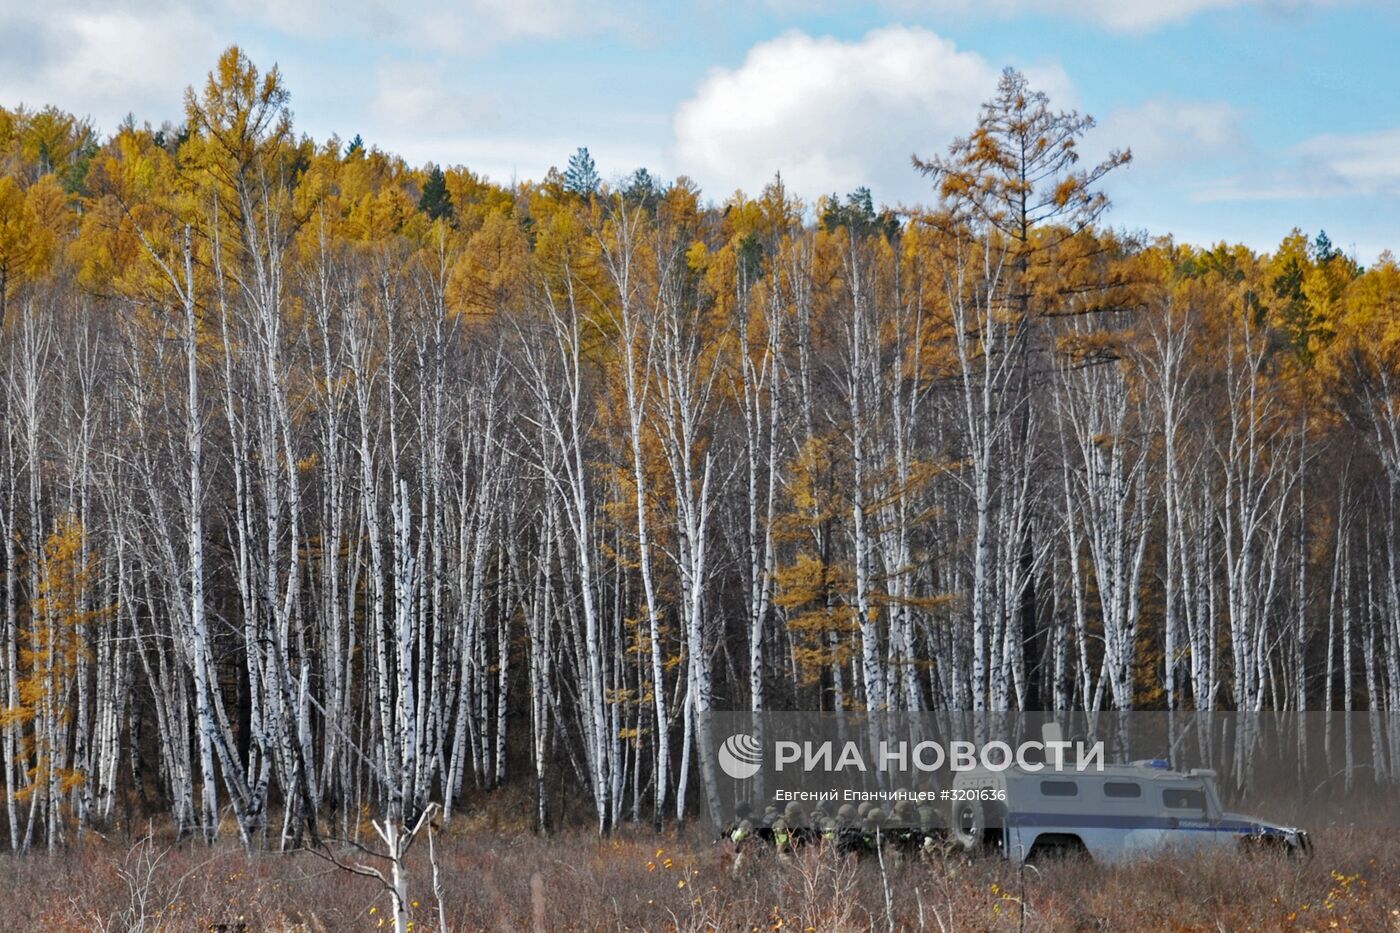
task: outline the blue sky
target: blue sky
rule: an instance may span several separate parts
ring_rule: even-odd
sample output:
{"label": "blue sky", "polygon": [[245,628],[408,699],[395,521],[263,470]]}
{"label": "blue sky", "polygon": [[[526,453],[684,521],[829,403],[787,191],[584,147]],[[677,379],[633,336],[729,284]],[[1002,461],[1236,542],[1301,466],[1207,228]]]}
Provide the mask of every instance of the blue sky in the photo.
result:
{"label": "blue sky", "polygon": [[1061,106],[1094,114],[1100,124],[1086,144],[1090,153],[1130,145],[1136,161],[1111,180],[1112,224],[1197,242],[1240,241],[1268,250],[1295,224],[1314,234],[1320,227],[1365,262],[1400,242],[1400,55],[1400,2],[1383,0],[891,0],[859,6],[822,0],[705,0],[675,6],[623,0],[61,0],[45,4],[0,0],[0,104],[53,104],[87,115],[108,131],[129,111],[154,123],[179,117],[182,88],[203,78],[222,47],[237,41],[264,67],[276,62],[286,74],[298,128],[318,138],[355,135],[417,163],[462,164],[500,180],[538,177],[580,145],[589,146],[605,176],[622,176],[641,164],[663,177],[688,174],[717,202],[739,187],[754,192],[778,170],[806,198],[868,183],[878,201],[907,204],[927,199],[926,185],[909,167],[909,154],[937,152],[970,126],[1003,65],[1020,67]]}

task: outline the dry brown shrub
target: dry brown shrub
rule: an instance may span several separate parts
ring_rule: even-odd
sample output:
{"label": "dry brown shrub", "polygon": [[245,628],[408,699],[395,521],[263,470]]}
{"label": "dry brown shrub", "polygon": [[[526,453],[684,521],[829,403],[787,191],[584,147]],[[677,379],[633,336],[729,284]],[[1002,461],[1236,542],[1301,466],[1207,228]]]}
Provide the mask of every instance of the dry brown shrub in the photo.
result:
{"label": "dry brown shrub", "polygon": [[[623,830],[608,840],[577,830],[545,838],[525,832],[492,833],[484,819],[456,823],[436,839],[447,919],[454,930],[847,930],[886,929],[951,931],[1232,930],[1400,930],[1400,841],[1385,833],[1335,832],[1320,834],[1313,858],[1297,860],[1271,855],[1172,855],[1125,865],[1066,862],[1023,868],[996,860],[942,860],[881,868],[874,860],[841,859],[811,848],[786,859],[756,848],[735,871],[732,848],[694,832]],[[115,930],[320,931],[377,929],[389,906],[378,885],[304,853],[245,852],[233,839],[212,846],[155,835],[129,842],[88,837],[56,855],[0,856],[0,916],[5,930]],[[415,931],[436,929],[437,917],[425,845],[411,853]]]}

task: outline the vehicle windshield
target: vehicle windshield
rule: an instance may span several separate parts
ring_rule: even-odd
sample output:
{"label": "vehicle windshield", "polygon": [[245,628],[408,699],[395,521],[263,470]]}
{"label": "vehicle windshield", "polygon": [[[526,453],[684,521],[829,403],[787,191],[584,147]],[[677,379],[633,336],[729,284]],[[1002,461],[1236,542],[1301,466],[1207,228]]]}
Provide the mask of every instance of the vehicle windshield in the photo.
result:
{"label": "vehicle windshield", "polygon": [[1205,816],[1206,799],[1205,793],[1200,789],[1177,788],[1167,788],[1162,791],[1164,806],[1170,810],[1190,811],[1191,816]]}

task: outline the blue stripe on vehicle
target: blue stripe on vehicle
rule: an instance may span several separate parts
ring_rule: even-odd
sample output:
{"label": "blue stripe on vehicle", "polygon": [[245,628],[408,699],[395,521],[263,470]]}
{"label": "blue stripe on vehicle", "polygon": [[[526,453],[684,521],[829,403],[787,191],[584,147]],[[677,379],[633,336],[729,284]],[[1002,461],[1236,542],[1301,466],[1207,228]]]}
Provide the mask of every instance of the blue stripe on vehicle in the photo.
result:
{"label": "blue stripe on vehicle", "polygon": [[1039,827],[1051,826],[1058,827],[1108,828],[1127,829],[1155,829],[1184,831],[1280,834],[1280,830],[1238,821],[1210,821],[1177,818],[1134,815],[1076,814],[1033,812],[1015,812],[1008,817],[1009,824],[1014,826]]}

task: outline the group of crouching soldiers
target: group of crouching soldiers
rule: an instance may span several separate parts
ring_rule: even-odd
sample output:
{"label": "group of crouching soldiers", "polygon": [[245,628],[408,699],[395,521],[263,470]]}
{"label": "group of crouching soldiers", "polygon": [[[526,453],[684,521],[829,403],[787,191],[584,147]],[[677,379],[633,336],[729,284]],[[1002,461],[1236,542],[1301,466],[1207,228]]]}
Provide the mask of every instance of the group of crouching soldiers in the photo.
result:
{"label": "group of crouching soldiers", "polygon": [[840,856],[879,857],[896,866],[912,860],[946,857],[952,849],[946,829],[939,820],[937,811],[930,805],[915,806],[910,800],[900,800],[889,813],[867,801],[855,806],[847,802],[831,813],[820,803],[809,812],[796,802],[790,802],[780,811],[775,803],[767,807],[762,815],[755,815],[747,804],[739,804],[734,820],[721,835],[720,840],[733,845],[735,852],[734,870],[738,870],[749,854],[761,848],[771,849],[781,859],[790,858],[797,850],[808,847],[827,848]]}

